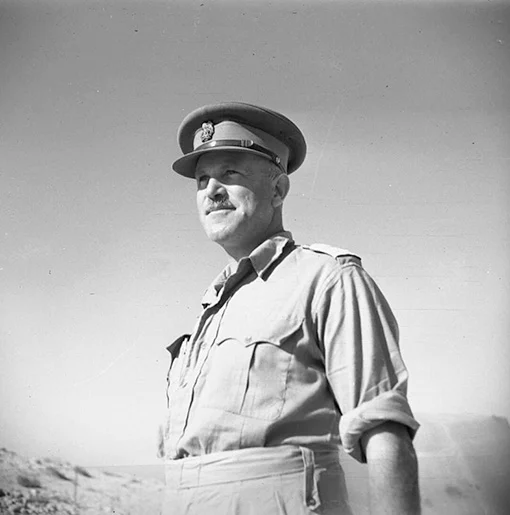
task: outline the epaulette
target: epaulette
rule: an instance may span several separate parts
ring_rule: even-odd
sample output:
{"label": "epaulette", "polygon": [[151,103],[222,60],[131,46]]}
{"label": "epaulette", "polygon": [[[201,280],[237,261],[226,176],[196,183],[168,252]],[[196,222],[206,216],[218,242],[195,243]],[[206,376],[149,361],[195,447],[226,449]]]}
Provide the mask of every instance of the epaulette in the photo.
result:
{"label": "epaulette", "polygon": [[310,245],[301,245],[302,248],[308,249],[318,253],[326,254],[336,259],[341,258],[347,258],[351,257],[357,259],[361,264],[361,258],[357,255],[348,250],[340,248],[325,244],[312,244]]}

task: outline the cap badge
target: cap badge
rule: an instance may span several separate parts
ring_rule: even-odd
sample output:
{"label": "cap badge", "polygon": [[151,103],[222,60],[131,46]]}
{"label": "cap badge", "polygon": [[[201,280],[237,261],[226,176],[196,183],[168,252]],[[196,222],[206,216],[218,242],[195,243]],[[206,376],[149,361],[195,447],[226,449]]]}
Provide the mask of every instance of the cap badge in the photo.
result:
{"label": "cap badge", "polygon": [[205,122],[203,123],[202,123],[200,139],[201,139],[202,143],[206,142],[212,139],[212,137],[214,133],[214,126],[212,122]]}

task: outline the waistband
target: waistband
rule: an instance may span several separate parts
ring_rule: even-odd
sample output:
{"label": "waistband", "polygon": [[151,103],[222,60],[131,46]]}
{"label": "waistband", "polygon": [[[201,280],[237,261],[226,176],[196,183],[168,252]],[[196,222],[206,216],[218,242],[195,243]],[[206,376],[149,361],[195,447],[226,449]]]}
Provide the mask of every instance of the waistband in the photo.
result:
{"label": "waistband", "polygon": [[325,449],[313,449],[306,447],[291,445],[285,445],[274,447],[260,447],[226,451],[199,456],[167,461],[165,465],[166,486],[172,488],[188,488],[229,482],[263,478],[270,476],[298,473],[320,467],[339,466],[339,450]]}

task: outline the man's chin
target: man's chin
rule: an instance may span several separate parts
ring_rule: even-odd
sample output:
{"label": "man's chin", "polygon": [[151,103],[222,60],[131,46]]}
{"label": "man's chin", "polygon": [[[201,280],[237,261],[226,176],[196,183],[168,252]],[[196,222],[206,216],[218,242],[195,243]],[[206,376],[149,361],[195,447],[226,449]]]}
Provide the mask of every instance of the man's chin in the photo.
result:
{"label": "man's chin", "polygon": [[233,231],[226,229],[222,229],[216,230],[212,228],[210,229],[206,229],[206,234],[209,240],[213,242],[221,245],[228,244],[229,241],[233,240]]}

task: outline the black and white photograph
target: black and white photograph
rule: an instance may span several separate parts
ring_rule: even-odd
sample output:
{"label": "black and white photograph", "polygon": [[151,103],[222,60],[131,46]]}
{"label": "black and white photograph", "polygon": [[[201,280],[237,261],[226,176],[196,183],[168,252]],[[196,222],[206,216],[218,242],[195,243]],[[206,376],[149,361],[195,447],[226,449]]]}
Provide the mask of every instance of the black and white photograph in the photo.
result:
{"label": "black and white photograph", "polygon": [[510,503],[510,0],[0,0],[0,514],[140,515],[508,515]]}

